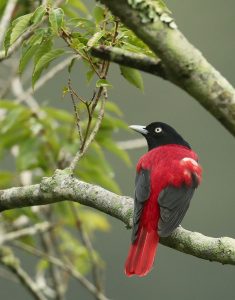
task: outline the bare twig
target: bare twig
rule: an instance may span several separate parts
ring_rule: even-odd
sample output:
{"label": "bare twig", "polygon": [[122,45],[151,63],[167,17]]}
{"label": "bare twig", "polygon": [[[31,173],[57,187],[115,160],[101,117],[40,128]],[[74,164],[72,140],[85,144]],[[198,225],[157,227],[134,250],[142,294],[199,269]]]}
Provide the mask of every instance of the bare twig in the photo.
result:
{"label": "bare twig", "polygon": [[90,64],[90,65],[93,70],[97,75],[99,78],[102,78],[101,74],[98,72],[94,64],[93,63],[92,58],[91,58],[89,53],[85,50],[82,51],[85,53],[87,60]]}
{"label": "bare twig", "polygon": [[82,241],[88,252],[88,253],[92,267],[92,269],[93,279],[96,287],[99,292],[103,292],[100,274],[100,268],[96,258],[94,254],[95,252],[92,243],[88,234],[85,230],[81,220],[78,213],[77,206],[75,206],[75,203],[72,203],[71,206],[72,212],[74,216],[76,225],[78,230],[80,233]]}
{"label": "bare twig", "polygon": [[[63,300],[64,298],[65,286],[59,269],[53,264],[49,264],[49,268],[50,276],[52,284],[52,289],[54,290],[55,294],[55,299],[58,300]],[[56,241],[54,237],[54,232],[50,231],[46,232],[41,232],[40,235],[42,247],[45,252],[49,255],[50,255],[54,256],[56,252],[57,254],[59,253],[55,250],[57,249],[57,245]],[[47,206],[45,207],[40,207],[42,208],[38,210],[38,216],[44,220],[49,220],[51,223],[54,222],[53,217],[52,219],[53,213],[52,208],[51,206]]]}
{"label": "bare twig", "polygon": [[97,288],[87,279],[78,271],[70,264],[65,264],[64,262],[57,258],[53,256],[47,254],[35,248],[20,242],[16,241],[14,243],[15,247],[16,246],[23,250],[24,250],[33,255],[44,258],[45,259],[51,263],[57,266],[63,270],[67,272],[73,277],[80,282],[81,285],[83,286],[90,292],[94,295],[97,295],[99,300],[108,300],[108,298],[97,290]]}
{"label": "bare twig", "polygon": [[69,77],[68,84],[69,90],[73,105],[75,117],[75,120],[79,135],[80,141],[81,145],[82,144],[84,139],[83,136],[82,130],[80,124],[80,117],[78,111],[78,110],[74,96],[76,96],[81,101],[85,104],[85,102],[82,98],[78,97],[78,96],[72,88],[71,84],[71,80]]}
{"label": "bare twig", "polygon": [[17,99],[21,99],[21,101],[24,101],[35,113],[39,113],[41,109],[35,98],[31,95],[26,93],[23,88],[22,83],[19,77],[20,76],[15,76],[12,80],[11,87],[12,85],[12,91],[16,97]]}
{"label": "bare twig", "polygon": [[95,126],[86,141],[84,136],[84,140],[85,142],[83,148],[79,151],[77,153],[68,168],[69,171],[72,172],[74,171],[78,162],[82,157],[83,156],[94,139],[99,129],[104,116],[104,110],[107,97],[106,87],[105,89],[103,86],[104,94],[103,100],[101,97],[101,105],[98,116]]}
{"label": "bare twig", "polygon": [[5,35],[6,31],[11,19],[13,11],[14,11],[16,5],[18,0],[8,0],[6,6],[6,7],[1,20],[0,23],[0,47],[1,49],[2,42]]}
{"label": "bare twig", "polygon": [[29,227],[18,230],[11,232],[9,232],[3,235],[1,235],[0,240],[0,245],[25,236],[32,236],[37,234],[41,232],[46,232],[53,228],[53,225],[48,222],[41,222],[43,223],[38,223]]}
{"label": "bare twig", "polygon": [[[107,99],[107,90],[105,86],[100,86],[94,94],[92,101],[88,102],[83,102],[86,106],[88,115],[88,119],[84,137],[79,150],[72,161],[68,169],[70,172],[74,172],[75,169],[78,162],[86,152],[89,146],[94,139],[100,127],[102,120],[104,116],[104,109],[105,103]],[[99,72],[93,63],[89,53],[84,50],[85,55],[91,67],[100,79],[106,79],[108,73],[110,62],[103,59]],[[93,116],[99,100],[101,100],[101,106],[98,114],[98,118],[94,128],[90,134],[90,130]],[[116,39],[118,32],[118,26],[119,22],[116,19],[115,24],[114,31],[111,43],[112,46],[115,45]],[[70,46],[70,36],[64,31],[62,36]],[[103,21],[102,28],[104,30],[106,30],[106,24],[107,20],[106,19]],[[79,117],[77,117],[77,121],[79,124]],[[102,98],[102,93],[104,97]],[[81,134],[79,133],[79,134],[81,138]],[[80,127],[79,130],[80,133]],[[76,109],[75,112],[76,114]]]}
{"label": "bare twig", "polygon": [[25,271],[20,265],[19,261],[18,260],[14,255],[10,248],[6,247],[1,247],[0,250],[0,263],[2,264],[11,271],[12,271],[13,274],[17,276],[20,281],[26,288],[30,293],[34,299],[39,300],[46,300],[46,299],[43,294],[40,290],[37,285]]}

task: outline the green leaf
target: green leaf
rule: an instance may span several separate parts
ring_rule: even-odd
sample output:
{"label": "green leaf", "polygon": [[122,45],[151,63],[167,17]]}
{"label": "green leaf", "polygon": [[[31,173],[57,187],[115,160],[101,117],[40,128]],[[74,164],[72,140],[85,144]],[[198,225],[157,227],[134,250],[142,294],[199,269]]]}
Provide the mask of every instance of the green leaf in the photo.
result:
{"label": "green leaf", "polygon": [[114,103],[109,101],[106,103],[106,110],[115,114],[120,117],[124,115],[123,114],[119,107]]}
{"label": "green leaf", "polygon": [[125,79],[138,88],[142,91],[144,91],[144,87],[143,80],[141,74],[138,70],[124,66],[120,66],[121,73]]}
{"label": "green leaf", "polygon": [[86,6],[79,0],[68,0],[68,4],[69,4],[73,6],[85,14],[88,14],[89,12]]}
{"label": "green leaf", "polygon": [[52,107],[45,107],[44,110],[48,115],[49,116],[54,119],[64,122],[68,123],[73,124],[74,120],[73,115],[72,115],[66,111],[61,109],[57,109]]}
{"label": "green leaf", "polygon": [[52,30],[55,34],[60,35],[61,28],[63,25],[64,15],[64,11],[60,8],[56,8],[51,11],[49,15],[49,21],[51,25]]}
{"label": "green leaf", "polygon": [[112,87],[112,85],[105,79],[99,79],[96,83],[96,87],[103,87],[101,86],[106,87]]}
{"label": "green leaf", "polygon": [[18,18],[13,21],[6,34],[4,42],[5,53],[7,54],[9,48],[20,36],[28,27],[30,23],[32,15],[34,15],[31,13],[26,15],[25,15]]}
{"label": "green leaf", "polygon": [[81,39],[76,38],[72,38],[71,46],[72,48],[77,50],[78,51],[82,50],[82,49],[86,48],[86,45],[79,40]]}
{"label": "green leaf", "polygon": [[76,21],[76,27],[79,27],[86,30],[87,32],[94,33],[96,29],[96,27],[95,23],[91,20],[89,20],[85,18],[75,18],[74,21]]}
{"label": "green leaf", "polygon": [[98,231],[96,230],[102,231],[106,231],[106,232],[110,230],[110,225],[107,220],[105,216],[101,214],[91,210],[85,209],[81,210],[80,209],[81,216],[81,220],[84,225],[89,232],[92,231]]}
{"label": "green leaf", "polygon": [[118,147],[118,145],[110,139],[108,138],[103,138],[105,139],[101,139],[100,144],[101,142],[101,145],[111,152],[113,153],[121,159],[129,166],[131,165],[131,161],[126,151]]}
{"label": "green leaf", "polygon": [[38,49],[35,55],[34,60],[34,64],[36,67],[36,65],[41,58],[42,56],[51,51],[53,44],[51,39],[45,39],[38,47]]}
{"label": "green leaf", "polygon": [[100,6],[97,5],[94,9],[93,11],[93,15],[95,19],[96,23],[99,23],[104,20],[105,13],[104,12],[104,8]]}
{"label": "green leaf", "polygon": [[95,73],[93,69],[91,69],[87,71],[86,76],[87,82],[89,83],[92,79]]}
{"label": "green leaf", "polygon": [[75,64],[75,63],[77,60],[77,58],[73,58],[70,63],[68,67],[68,72],[71,73],[72,69]]}
{"label": "green leaf", "polygon": [[24,71],[30,60],[37,51],[38,49],[38,45],[36,44],[30,47],[28,47],[28,48],[22,56],[20,60],[19,68],[19,72],[20,74]]}
{"label": "green leaf", "polygon": [[99,31],[97,32],[88,40],[87,45],[88,47],[92,47],[93,46],[104,36],[105,32],[106,31]]}
{"label": "green leaf", "polygon": [[[38,54],[34,56],[38,56],[38,60],[44,53],[45,50],[47,52],[50,46],[51,47],[52,46],[51,42],[42,43],[42,42],[45,32],[45,31],[40,29],[36,31],[35,31],[34,35],[30,38],[25,47],[23,47],[23,49],[20,61],[19,68],[19,72],[22,73],[26,67],[30,60],[34,55],[34,54]],[[45,48],[47,48],[42,51],[41,51],[44,45]]]}
{"label": "green leaf", "polygon": [[46,9],[44,5],[42,5],[38,7],[34,12],[31,19],[31,24],[35,25],[41,22],[46,12]]}
{"label": "green leaf", "polygon": [[33,74],[32,81],[33,86],[34,86],[36,82],[39,78],[43,70],[48,66],[50,62],[64,54],[66,52],[62,49],[54,49],[44,55],[40,58],[35,66]]}

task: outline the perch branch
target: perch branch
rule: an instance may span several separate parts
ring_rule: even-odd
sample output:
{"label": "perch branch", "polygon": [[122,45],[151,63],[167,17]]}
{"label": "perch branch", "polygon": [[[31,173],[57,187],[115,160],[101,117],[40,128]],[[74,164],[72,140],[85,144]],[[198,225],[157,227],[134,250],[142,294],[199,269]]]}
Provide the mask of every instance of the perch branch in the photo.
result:
{"label": "perch branch", "polygon": [[[99,210],[124,222],[128,228],[132,226],[133,199],[125,196],[120,196],[97,186],[83,182],[71,176],[69,170],[57,170],[53,177],[45,177],[40,184],[21,187],[16,187],[0,191],[0,211],[36,205],[52,204],[53,203],[67,200],[76,202]],[[215,238],[207,237],[199,233],[189,231],[179,227],[170,237],[161,239],[161,243],[177,250],[200,258],[225,264],[235,265],[235,240],[229,237]]]}

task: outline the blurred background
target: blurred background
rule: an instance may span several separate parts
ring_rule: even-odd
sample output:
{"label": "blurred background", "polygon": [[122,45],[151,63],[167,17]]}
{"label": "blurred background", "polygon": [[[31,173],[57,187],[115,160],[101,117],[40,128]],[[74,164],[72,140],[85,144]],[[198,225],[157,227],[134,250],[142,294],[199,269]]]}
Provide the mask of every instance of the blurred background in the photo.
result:
{"label": "blurred background", "polygon": [[[235,146],[234,138],[206,111],[190,96],[175,86],[156,77],[143,73],[144,83],[145,88],[143,93],[133,87],[120,77],[120,71],[116,65],[112,65],[111,72],[111,81],[114,86],[110,91],[110,99],[118,104],[124,113],[124,120],[129,124],[145,125],[153,121],[162,121],[170,124],[178,130],[198,154],[203,168],[203,182],[193,198],[189,211],[183,221],[182,226],[193,231],[198,231],[206,235],[215,237],[226,236],[235,237],[235,220],[234,216],[235,208],[234,194]],[[106,263],[105,283],[107,296],[113,299],[132,299],[139,300],[144,298],[149,300],[158,299],[191,300],[206,299],[234,299],[235,287],[234,283],[235,273],[234,267],[201,260],[160,245],[158,251],[154,269],[146,278],[128,278],[124,276],[123,268],[129,246],[131,233],[121,222],[109,217],[112,229],[107,233],[100,233],[95,236],[95,246],[102,256]],[[223,75],[233,84],[235,80],[235,55],[234,22],[235,2],[231,0],[223,1],[216,0],[212,1],[190,0],[172,1],[168,0],[167,4],[171,10],[179,28],[184,34]],[[147,149],[146,148],[129,151],[133,166],[129,168],[119,160],[109,154],[109,159],[114,167],[117,181],[123,194],[132,196],[134,188],[135,166],[138,159]],[[46,85],[43,90],[38,91],[38,97],[55,105],[71,109],[71,103],[61,101],[61,88],[67,80],[67,73],[58,75]],[[0,279],[0,299],[31,299],[22,286]],[[94,298],[73,281],[67,299],[91,299]],[[73,72],[82,94],[90,94],[79,75],[79,70],[75,68]],[[131,132],[123,132],[116,135],[116,140],[125,140],[140,137],[136,134]],[[85,1],[90,6],[94,5],[92,1]],[[32,262],[27,258],[28,268]],[[53,104],[50,99],[55,99]]]}

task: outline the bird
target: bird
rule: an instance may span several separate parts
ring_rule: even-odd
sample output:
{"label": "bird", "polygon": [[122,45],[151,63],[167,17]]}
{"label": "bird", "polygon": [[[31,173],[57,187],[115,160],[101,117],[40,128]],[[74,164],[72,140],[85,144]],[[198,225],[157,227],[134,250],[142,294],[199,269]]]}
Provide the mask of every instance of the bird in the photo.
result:
{"label": "bird", "polygon": [[152,269],[160,237],[165,237],[170,236],[175,229],[179,226],[188,209],[190,202],[195,190],[201,182],[202,174],[202,168],[198,162],[198,156],[191,148],[189,144],[174,128],[167,124],[162,122],[154,122],[146,126],[132,125],[128,127],[144,136],[147,142],[148,148],[148,152],[141,156],[137,164],[136,169],[135,190],[133,220],[131,243],[125,265],[125,273],[128,277],[134,275],[142,277],[148,274]]}

